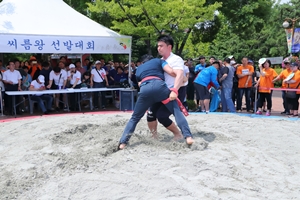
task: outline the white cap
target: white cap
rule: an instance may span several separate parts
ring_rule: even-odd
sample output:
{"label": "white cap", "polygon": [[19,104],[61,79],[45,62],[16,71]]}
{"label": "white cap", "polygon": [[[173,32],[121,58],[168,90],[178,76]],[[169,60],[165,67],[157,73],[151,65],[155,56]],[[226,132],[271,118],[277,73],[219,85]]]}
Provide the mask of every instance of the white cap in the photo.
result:
{"label": "white cap", "polygon": [[233,59],[231,62],[230,60],[230,65],[235,65],[236,63]]}
{"label": "white cap", "polygon": [[95,65],[100,64],[101,64],[101,61],[97,60],[95,63]]}
{"label": "white cap", "polygon": [[39,74],[38,79],[41,83],[44,83],[45,81],[45,79],[43,75],[40,75]]}
{"label": "white cap", "polygon": [[262,65],[263,64],[268,60],[266,58],[262,58],[260,59],[259,59],[258,63]]}
{"label": "white cap", "polygon": [[75,65],[74,64],[70,64],[69,67],[70,69],[75,68]]}

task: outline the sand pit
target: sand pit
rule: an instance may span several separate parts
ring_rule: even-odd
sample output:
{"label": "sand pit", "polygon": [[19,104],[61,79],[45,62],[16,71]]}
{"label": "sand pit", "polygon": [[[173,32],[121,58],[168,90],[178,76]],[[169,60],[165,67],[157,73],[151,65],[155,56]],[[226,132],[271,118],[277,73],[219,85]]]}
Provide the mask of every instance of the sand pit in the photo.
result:
{"label": "sand pit", "polygon": [[1,123],[0,146],[0,199],[141,199],[239,199],[298,199],[300,195],[300,140],[299,121],[290,121],[278,119],[262,119],[252,118],[235,115],[189,115],[188,120],[192,131],[197,143],[190,148],[183,142],[173,142],[171,134],[159,125],[160,139],[157,141],[151,138],[147,130],[145,118],[138,124],[136,132],[126,150],[116,152],[116,147],[122,131],[131,113],[102,115],[73,115],[46,117]]}

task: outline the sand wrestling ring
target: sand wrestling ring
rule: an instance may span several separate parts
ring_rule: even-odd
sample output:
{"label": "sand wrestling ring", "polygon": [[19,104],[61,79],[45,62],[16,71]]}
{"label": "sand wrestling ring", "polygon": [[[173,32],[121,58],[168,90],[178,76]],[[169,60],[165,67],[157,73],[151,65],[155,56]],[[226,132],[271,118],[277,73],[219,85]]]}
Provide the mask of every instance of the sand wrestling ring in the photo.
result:
{"label": "sand wrestling ring", "polygon": [[216,114],[200,115],[192,114],[187,118],[196,142],[192,147],[188,148],[184,142],[172,142],[172,135],[160,125],[158,129],[160,134],[159,140],[152,139],[148,131],[145,117],[137,126],[136,133],[125,150],[116,152],[115,150],[123,129],[131,113],[116,112],[104,114],[85,114],[38,117],[0,123],[1,128],[0,141],[0,199],[121,199],[170,199],[174,200],[209,199],[298,199],[300,195],[300,144],[299,121],[291,121],[280,119],[252,118],[236,115],[220,115]]}

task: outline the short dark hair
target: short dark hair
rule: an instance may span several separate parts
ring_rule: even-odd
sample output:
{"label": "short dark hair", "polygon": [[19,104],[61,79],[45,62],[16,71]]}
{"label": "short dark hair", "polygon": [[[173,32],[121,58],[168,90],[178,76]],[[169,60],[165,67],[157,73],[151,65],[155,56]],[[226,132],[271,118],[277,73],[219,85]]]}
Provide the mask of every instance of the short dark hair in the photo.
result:
{"label": "short dark hair", "polygon": [[214,58],[212,59],[217,60],[216,57],[212,56],[211,55],[210,59]]}
{"label": "short dark hair", "polygon": [[249,60],[249,57],[248,56],[245,56],[241,59],[247,58],[245,59]]}
{"label": "short dark hair", "polygon": [[154,58],[152,55],[146,54],[144,55],[140,58],[140,60],[143,64],[144,63]]}
{"label": "short dark hair", "polygon": [[212,64],[212,65],[217,64],[218,64],[218,65],[220,69],[220,62],[218,61],[214,61]]}
{"label": "short dark hair", "polygon": [[206,58],[204,56],[200,56],[199,59],[199,60],[204,59]]}
{"label": "short dark hair", "polygon": [[270,60],[268,58],[265,63],[262,64],[262,67],[264,67],[264,64],[268,62],[271,68],[271,64],[272,65]]}
{"label": "short dark hair", "polygon": [[91,73],[89,71],[85,71],[87,72],[84,72],[83,76],[91,76]]}
{"label": "short dark hair", "polygon": [[169,35],[161,35],[157,38],[157,42],[163,42],[167,44],[167,45],[171,45],[173,49],[174,43],[174,42],[173,38]]}
{"label": "short dark hair", "polygon": [[42,65],[42,67],[49,67],[49,62],[43,62]]}
{"label": "short dark hair", "polygon": [[75,61],[74,65],[75,63],[75,65],[79,62],[81,65],[81,61],[80,60],[76,60],[78,61]]}
{"label": "short dark hair", "polygon": [[22,69],[29,69],[29,67],[27,66],[23,66]]}
{"label": "short dark hair", "polygon": [[57,73],[61,72],[61,68],[57,66],[53,68],[53,70],[56,74]]}
{"label": "short dark hair", "polygon": [[15,58],[14,63],[19,62],[21,61],[17,59],[16,60]]}
{"label": "short dark hair", "polygon": [[230,64],[231,59],[227,57],[227,58],[224,59],[224,63],[225,62],[229,64]]}
{"label": "short dark hair", "polygon": [[63,63],[66,67],[66,63],[62,62],[63,61],[59,61],[58,64],[59,66],[59,63]]}
{"label": "short dark hair", "polygon": [[63,57],[64,58],[67,60],[67,57],[65,56],[60,56],[60,61]]}
{"label": "short dark hair", "polygon": [[117,72],[119,68],[120,69],[124,72],[124,69],[120,66],[116,68]]}

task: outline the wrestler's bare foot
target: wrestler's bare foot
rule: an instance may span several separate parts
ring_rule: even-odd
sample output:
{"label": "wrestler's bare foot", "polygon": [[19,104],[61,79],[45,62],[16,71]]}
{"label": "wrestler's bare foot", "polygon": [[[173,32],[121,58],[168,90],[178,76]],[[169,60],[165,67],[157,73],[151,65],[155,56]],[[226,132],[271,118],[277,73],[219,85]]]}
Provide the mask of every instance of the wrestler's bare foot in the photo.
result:
{"label": "wrestler's bare foot", "polygon": [[123,150],[126,146],[126,144],[120,144],[119,146],[119,150]]}
{"label": "wrestler's bare foot", "polygon": [[186,139],[186,143],[189,145],[191,145],[195,142],[193,138],[191,137],[187,137]]}

